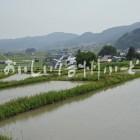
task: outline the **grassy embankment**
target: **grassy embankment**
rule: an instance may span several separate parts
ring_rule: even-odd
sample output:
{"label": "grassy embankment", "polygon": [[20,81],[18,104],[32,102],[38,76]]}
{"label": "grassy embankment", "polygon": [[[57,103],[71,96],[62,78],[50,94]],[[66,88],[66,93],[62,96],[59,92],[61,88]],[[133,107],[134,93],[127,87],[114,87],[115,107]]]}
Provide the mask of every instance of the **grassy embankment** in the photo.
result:
{"label": "grassy embankment", "polygon": [[94,92],[106,88],[131,80],[140,77],[140,74],[133,75],[123,74],[114,74],[116,75],[108,76],[107,76],[98,81],[94,81],[78,86],[71,89],[60,91],[53,91],[46,93],[44,93],[30,97],[20,98],[16,100],[13,100],[0,106],[0,121],[16,115],[22,113],[47,105],[62,101],[72,97],[82,95],[92,91]]}
{"label": "grassy embankment", "polygon": [[[14,87],[22,86],[31,84],[43,82],[55,80],[57,81],[58,80],[62,80],[60,81],[65,80],[63,81],[68,80],[70,80],[66,77],[68,77],[67,74],[67,70],[63,71],[61,76],[58,76],[58,71],[53,71],[52,73],[48,72],[50,74],[48,75],[45,76],[45,75],[37,77],[31,77],[23,80],[17,81],[6,81],[4,82],[5,81],[0,81],[0,89],[2,89]],[[9,77],[4,75],[5,74],[1,75],[0,73],[0,79],[2,78]],[[78,73],[80,72],[78,71],[77,71]]]}
{"label": "grassy embankment", "polygon": [[12,140],[12,139],[6,136],[4,136],[0,135],[0,140]]}
{"label": "grassy embankment", "polygon": [[[83,73],[82,71],[78,71],[76,75],[76,77],[72,78],[68,78],[67,73],[63,73],[63,75],[62,76],[58,76],[58,74],[51,74],[47,76],[43,76],[31,78],[28,78],[24,80],[18,81],[12,81],[4,82],[0,81],[0,89],[2,89],[21,86],[32,84],[43,82],[51,81],[55,80],[56,81],[92,81],[97,79],[97,76],[92,75],[94,76],[91,76],[89,71],[88,73],[87,71],[87,78],[85,78],[83,77]],[[96,75],[98,74],[94,74]]]}
{"label": "grassy embankment", "polygon": [[42,82],[47,81],[49,81],[53,79],[53,77],[45,76],[40,76],[42,77],[30,78],[24,80],[18,81],[1,82],[0,83],[0,89],[8,88],[13,87],[21,86],[30,84]]}
{"label": "grassy embankment", "polygon": [[[18,81],[8,81],[6,82],[0,81],[0,89],[15,87],[27,85],[32,84],[43,82],[55,80],[56,81],[92,81],[97,80],[97,71],[94,71],[93,77],[90,73],[90,69],[88,72],[87,70],[86,78],[84,78],[83,70],[77,70],[76,72],[76,76],[73,78],[68,78],[67,73],[67,71],[63,71],[61,77],[60,75],[59,77],[57,72],[50,73],[52,74],[46,76],[42,76],[31,78],[33,77],[22,80]],[[104,76],[103,71],[101,71],[101,77],[104,77],[105,75]],[[119,75],[122,72],[118,72]],[[108,75],[107,73],[106,75]]]}
{"label": "grassy embankment", "polygon": [[[87,70],[87,75],[90,75],[88,78],[83,78],[83,70],[77,70],[76,73],[79,73],[77,74],[79,75],[74,78],[70,78],[72,79],[67,78],[67,72],[68,72],[67,70],[63,70],[62,72],[62,76],[60,76],[62,77],[58,76],[58,71],[54,71],[50,73],[49,71],[47,72],[51,75],[46,76],[42,76],[38,77],[25,79],[26,80],[16,81],[4,82],[0,81],[0,89],[2,89],[7,88],[20,86],[27,85],[35,83],[43,82],[47,81],[56,80],[73,80],[77,81],[75,80],[85,81],[89,80],[92,81],[96,79],[95,76],[93,77],[88,73],[90,73],[90,69],[88,72]],[[101,70],[102,72],[104,68],[109,66],[113,66],[114,67],[116,65],[120,67],[124,66],[128,66],[129,63],[127,62],[114,62],[112,63],[105,63],[101,64]],[[0,79],[6,77],[3,73],[3,75],[0,74]],[[93,72],[96,73],[97,73],[96,71],[97,69]]]}
{"label": "grassy embankment", "polygon": [[0,72],[0,79],[2,79],[10,76],[12,75],[5,75],[4,73]]}

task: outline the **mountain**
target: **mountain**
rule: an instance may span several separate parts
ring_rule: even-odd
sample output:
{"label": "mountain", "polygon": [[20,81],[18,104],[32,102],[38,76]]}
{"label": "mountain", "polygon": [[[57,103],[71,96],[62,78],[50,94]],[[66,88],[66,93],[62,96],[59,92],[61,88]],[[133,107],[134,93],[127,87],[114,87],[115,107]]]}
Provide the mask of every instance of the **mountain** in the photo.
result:
{"label": "mountain", "polygon": [[139,28],[137,29],[136,29],[131,32],[125,34],[120,38],[118,39],[115,45],[117,48],[122,49],[126,49],[132,46],[132,47],[139,48],[140,48],[140,28]]}
{"label": "mountain", "polygon": [[119,38],[123,35],[128,32],[130,32],[138,28],[140,28],[140,22],[136,22],[136,23],[129,25],[125,26],[121,26],[108,29],[104,31],[103,30],[101,37],[102,35],[102,41],[106,42],[107,41],[113,42]]}
{"label": "mountain", "polygon": [[69,41],[65,44],[66,46],[71,45],[75,46],[76,45],[90,45],[92,44],[96,46],[100,44],[105,44],[109,43],[113,44],[123,35],[128,32],[130,32],[134,30],[135,29],[140,28],[140,22],[138,22],[131,25],[123,26],[122,26],[110,28],[100,33],[95,33],[87,32],[78,37],[74,39]]}
{"label": "mountain", "polygon": [[38,50],[51,50],[55,49],[74,48],[84,46],[84,47],[89,46],[94,47],[101,46],[108,43],[113,44],[123,35],[134,30],[138,28],[140,28],[140,22],[138,22],[131,25],[115,27],[107,29],[100,33],[98,33],[86,32],[81,35],[74,34],[70,33],[57,32],[42,36],[29,37],[14,39],[1,39],[0,42],[0,51],[22,51],[28,48],[34,48]]}
{"label": "mountain", "polygon": [[70,33],[56,32],[54,33],[48,34],[48,35],[32,37],[28,37],[15,39],[4,39],[0,40],[0,50],[3,51],[20,51],[24,50],[28,48],[42,49],[46,48],[47,49],[56,49],[54,48],[58,45],[56,44],[61,44],[61,42],[65,42],[66,41],[71,40],[77,37],[78,35]]}
{"label": "mountain", "polygon": [[90,32],[86,32],[84,33],[80,36],[71,41],[72,43],[73,41],[75,45],[75,43],[80,44],[93,43],[94,43],[95,39],[96,41],[97,36],[98,35]]}

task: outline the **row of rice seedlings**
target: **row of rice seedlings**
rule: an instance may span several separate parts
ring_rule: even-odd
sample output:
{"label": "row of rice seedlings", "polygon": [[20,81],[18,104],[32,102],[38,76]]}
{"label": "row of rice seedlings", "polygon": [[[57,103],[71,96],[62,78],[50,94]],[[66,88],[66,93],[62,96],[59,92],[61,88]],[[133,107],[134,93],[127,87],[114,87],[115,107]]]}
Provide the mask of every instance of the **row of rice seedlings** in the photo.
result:
{"label": "row of rice seedlings", "polygon": [[110,87],[117,84],[122,83],[129,80],[140,77],[140,75],[114,75],[116,76],[105,77],[105,78],[98,81],[95,81],[91,82],[75,87],[71,89],[59,91],[53,91],[29,97],[20,98],[15,100],[13,100],[0,106],[0,121],[7,118],[17,115],[17,114],[26,112],[31,110],[36,109],[40,107],[58,102],[77,96],[85,94],[92,91],[95,93],[95,91]]}

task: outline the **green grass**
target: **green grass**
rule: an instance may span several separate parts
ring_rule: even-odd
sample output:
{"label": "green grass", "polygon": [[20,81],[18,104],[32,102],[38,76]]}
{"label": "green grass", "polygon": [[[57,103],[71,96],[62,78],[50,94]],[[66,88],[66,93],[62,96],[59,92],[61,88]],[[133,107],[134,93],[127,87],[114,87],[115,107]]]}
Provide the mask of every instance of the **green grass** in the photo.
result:
{"label": "green grass", "polygon": [[[84,78],[83,75],[83,70],[77,70],[76,73],[78,73],[76,77],[70,79],[67,77],[67,73],[68,71],[66,70],[62,72],[62,76],[60,77],[58,76],[58,72],[54,71],[55,72],[50,73],[50,76],[42,76],[34,78],[29,78],[24,80],[18,81],[2,82],[0,82],[0,89],[2,89],[7,88],[20,86],[27,85],[35,83],[43,82],[53,80],[66,80],[77,81],[75,80],[80,81],[89,81],[87,80],[92,81],[97,80],[97,76],[90,76],[92,75],[88,74],[89,73],[91,72],[87,72],[87,74],[87,78]],[[104,67],[108,67],[110,65],[114,67],[116,65],[120,67],[123,66],[128,66],[129,64],[129,62],[127,61],[123,61],[125,62],[117,62],[107,63],[103,63],[102,62],[101,67],[102,72]],[[0,74],[0,79],[3,78],[8,77],[4,75],[5,74]],[[93,75],[97,75],[97,73],[98,72],[93,72],[96,73],[96,74]]]}
{"label": "green grass", "polygon": [[11,75],[6,75],[2,72],[0,72],[0,79],[2,79],[10,76]]}
{"label": "green grass", "polygon": [[132,75],[122,74],[118,74],[120,75],[114,75],[102,78],[101,80],[97,81],[93,81],[77,87],[71,89],[60,91],[53,91],[29,97],[22,98],[16,99],[18,100],[13,100],[0,106],[0,121],[16,115],[22,113],[44,106],[58,102],[71,98],[77,96],[83,95],[93,91],[94,94],[96,91],[113,86],[127,81],[130,80],[140,77],[140,74]]}
{"label": "green grass", "polygon": [[49,81],[51,79],[49,77],[45,77],[41,76],[43,77],[29,78],[24,80],[18,81],[14,81],[10,82],[12,81],[6,82],[0,82],[0,89],[8,88],[13,87],[21,86],[31,84],[45,81]]}
{"label": "green grass", "polygon": [[57,80],[60,81],[58,80],[65,81],[69,81],[67,80],[72,81],[86,81],[91,80],[89,81],[93,80],[92,81],[98,78],[96,77],[98,76],[89,76],[91,75],[87,73],[87,78],[83,78],[83,73],[80,73],[75,76],[77,77],[72,78],[68,78],[67,73],[65,73],[61,76],[57,76],[59,75],[54,73],[52,74],[51,74],[47,76],[43,76],[31,78],[28,78],[24,80],[18,81],[12,81],[4,82],[0,82],[0,89],[15,87],[26,85],[37,83],[48,81],[54,80],[57,81]]}
{"label": "green grass", "polygon": [[6,136],[4,136],[0,135],[0,140],[12,140],[12,139]]}
{"label": "green grass", "polygon": [[[67,73],[67,71],[64,71],[61,76],[58,76],[58,73],[54,72],[47,76],[43,76],[28,78],[23,80],[17,81],[10,81],[4,82],[0,81],[0,89],[2,89],[21,86],[32,84],[43,82],[55,80],[56,81],[96,81],[97,79],[97,71],[94,71],[94,73],[91,77],[90,71],[87,71],[87,75],[85,79],[84,77],[83,70],[77,70],[76,72],[76,76],[72,78],[68,78]],[[108,74],[103,74],[103,72],[101,72],[101,78],[106,77],[104,76],[108,76]],[[117,75],[122,73],[120,72],[118,72]]]}

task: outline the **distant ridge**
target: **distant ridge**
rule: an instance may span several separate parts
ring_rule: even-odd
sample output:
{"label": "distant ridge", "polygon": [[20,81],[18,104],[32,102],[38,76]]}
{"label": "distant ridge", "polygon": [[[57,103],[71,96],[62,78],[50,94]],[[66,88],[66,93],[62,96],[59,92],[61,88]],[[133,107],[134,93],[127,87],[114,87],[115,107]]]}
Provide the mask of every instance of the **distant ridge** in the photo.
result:
{"label": "distant ridge", "polygon": [[134,30],[138,28],[140,28],[140,22],[136,22],[138,23],[131,24],[131,25],[115,27],[107,29],[100,33],[98,33],[86,32],[81,35],[74,34],[72,33],[56,32],[46,35],[42,36],[28,37],[13,39],[1,39],[0,42],[0,51],[8,52],[9,51],[22,51],[28,48],[34,48],[38,50],[45,50],[60,49],[76,47],[83,46],[89,46],[87,45],[93,46],[91,47],[97,46],[100,44],[107,44],[105,43],[115,44],[115,42],[125,34]]}
{"label": "distant ridge", "polygon": [[140,28],[139,28],[137,29],[136,29],[130,32],[125,34],[120,38],[118,39],[115,45],[118,49],[126,49],[130,47],[139,48],[140,48]]}

